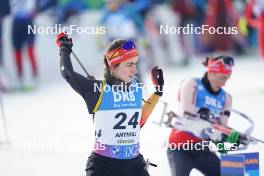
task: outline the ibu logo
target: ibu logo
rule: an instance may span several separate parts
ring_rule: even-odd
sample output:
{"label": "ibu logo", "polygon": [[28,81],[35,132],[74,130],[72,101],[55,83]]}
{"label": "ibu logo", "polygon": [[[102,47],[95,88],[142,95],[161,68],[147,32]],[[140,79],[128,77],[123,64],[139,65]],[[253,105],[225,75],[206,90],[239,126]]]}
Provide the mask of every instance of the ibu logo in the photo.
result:
{"label": "ibu logo", "polygon": [[135,96],[133,92],[113,92],[114,102],[127,101],[135,101]]}

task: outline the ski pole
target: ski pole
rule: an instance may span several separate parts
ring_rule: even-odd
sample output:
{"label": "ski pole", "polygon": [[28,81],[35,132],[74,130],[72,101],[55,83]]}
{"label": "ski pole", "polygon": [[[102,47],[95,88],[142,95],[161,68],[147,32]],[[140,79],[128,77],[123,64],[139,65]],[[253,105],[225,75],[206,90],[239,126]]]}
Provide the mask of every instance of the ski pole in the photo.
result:
{"label": "ski pole", "polygon": [[[75,59],[81,67],[82,69],[85,73],[88,78],[91,77],[81,62],[73,50],[71,48],[71,52]],[[68,38],[67,31],[63,32],[58,35],[64,34],[62,35],[66,35],[67,40]],[[71,41],[71,38],[70,39]]]}
{"label": "ski pole", "polygon": [[168,103],[164,101],[160,101],[164,104],[163,112],[162,110],[162,114],[159,124],[160,127],[163,123],[164,117],[165,117],[168,105]]}
{"label": "ski pole", "polygon": [[162,104],[163,102],[163,109],[160,120],[159,122],[153,121],[151,122],[154,124],[159,125],[160,128],[164,122],[162,121],[164,121],[164,117],[165,117],[168,105],[168,103],[164,101],[160,100],[159,100]]}
{"label": "ski pole", "polygon": [[5,113],[4,108],[3,101],[1,93],[0,94],[0,99],[1,113],[3,121],[3,126],[4,128],[6,141],[7,145],[10,145],[9,137],[8,136],[7,125]]}
{"label": "ski pole", "polygon": [[89,75],[89,74],[81,62],[78,58],[74,51],[72,49],[72,53],[74,57],[83,70],[87,76],[87,77],[91,77],[91,75]]}

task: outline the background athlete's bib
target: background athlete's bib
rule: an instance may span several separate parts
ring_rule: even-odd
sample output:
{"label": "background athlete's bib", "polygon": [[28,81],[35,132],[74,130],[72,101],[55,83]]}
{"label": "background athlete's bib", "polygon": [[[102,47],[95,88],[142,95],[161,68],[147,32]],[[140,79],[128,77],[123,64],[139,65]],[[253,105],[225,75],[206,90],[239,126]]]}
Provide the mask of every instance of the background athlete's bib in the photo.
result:
{"label": "background athlete's bib", "polygon": [[210,112],[212,112],[215,118],[219,118],[220,117],[220,113],[224,110],[226,99],[225,93],[223,89],[220,90],[219,94],[215,95],[213,95],[207,91],[203,84],[202,83],[201,79],[196,79],[197,88],[196,89],[196,106],[198,109],[202,107],[205,107],[210,109]]}

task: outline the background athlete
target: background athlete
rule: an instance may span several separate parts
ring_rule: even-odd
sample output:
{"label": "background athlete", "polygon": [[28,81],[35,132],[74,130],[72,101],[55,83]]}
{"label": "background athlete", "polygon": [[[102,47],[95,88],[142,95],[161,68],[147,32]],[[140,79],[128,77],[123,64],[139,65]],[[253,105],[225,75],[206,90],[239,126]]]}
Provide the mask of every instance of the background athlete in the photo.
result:
{"label": "background athlete", "polygon": [[[183,82],[179,91],[179,104],[180,102],[179,114],[184,117],[193,118],[200,117],[206,115],[206,118],[209,118],[216,123],[227,125],[229,114],[230,116],[230,109],[232,105],[232,100],[231,95],[224,90],[222,88],[230,77],[232,73],[232,69],[234,64],[234,59],[229,56],[220,56],[213,58],[207,58],[203,64],[207,67],[207,71],[202,78],[192,78]],[[207,176],[220,176],[220,160],[215,153],[211,152],[208,147],[203,150],[183,150],[182,144],[187,143],[198,143],[202,141],[201,136],[196,136],[192,133],[173,129],[170,134],[169,140],[170,146],[174,145],[177,146],[177,150],[168,149],[167,154],[170,166],[171,172],[173,176],[188,176],[194,167]],[[199,128],[194,120],[193,128]]]}

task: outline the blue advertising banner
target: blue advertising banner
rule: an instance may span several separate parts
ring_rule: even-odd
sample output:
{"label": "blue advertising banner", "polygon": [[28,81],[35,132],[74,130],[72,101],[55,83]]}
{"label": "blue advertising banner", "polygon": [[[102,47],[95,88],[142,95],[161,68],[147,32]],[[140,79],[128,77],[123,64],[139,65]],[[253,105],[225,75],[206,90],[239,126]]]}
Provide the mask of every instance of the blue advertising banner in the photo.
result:
{"label": "blue advertising banner", "polygon": [[259,153],[257,152],[255,153],[244,153],[238,154],[236,155],[243,156],[245,157],[245,174],[248,176],[257,176],[261,175],[259,173]]}
{"label": "blue advertising banner", "polygon": [[245,158],[244,156],[236,155],[221,155],[221,176],[244,176],[245,170],[245,166],[244,161],[245,163]]}
{"label": "blue advertising banner", "polygon": [[231,154],[225,155],[221,155],[221,176],[260,176],[259,171],[259,153],[257,152],[253,153],[247,153],[235,154],[229,155]]}

